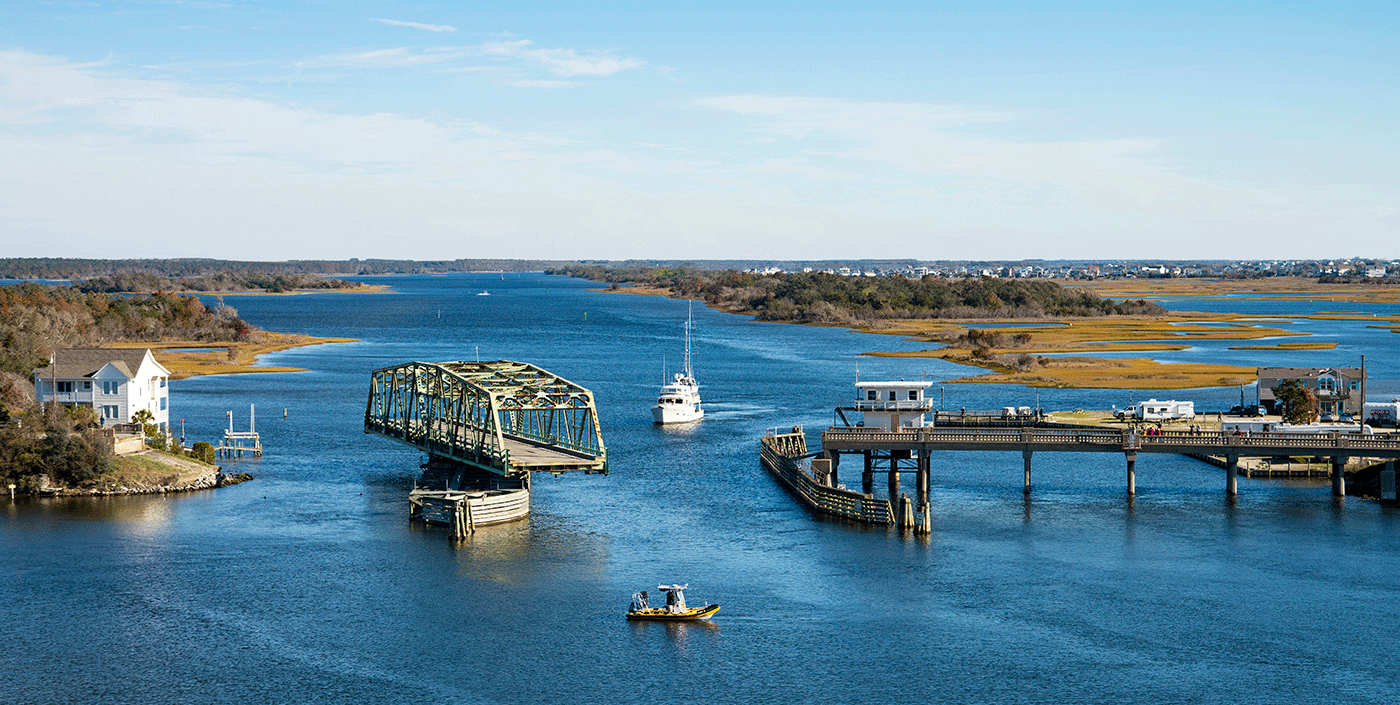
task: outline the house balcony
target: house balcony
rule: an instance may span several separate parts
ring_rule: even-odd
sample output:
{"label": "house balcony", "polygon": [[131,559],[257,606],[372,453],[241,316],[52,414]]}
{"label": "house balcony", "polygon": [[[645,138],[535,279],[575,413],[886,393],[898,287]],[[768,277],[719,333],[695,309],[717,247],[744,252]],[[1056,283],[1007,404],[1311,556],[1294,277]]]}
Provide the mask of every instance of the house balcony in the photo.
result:
{"label": "house balcony", "polygon": [[62,404],[78,404],[91,405],[93,401],[93,393],[90,391],[76,391],[78,392],[59,393],[55,395],[45,393],[45,401],[55,402]]}

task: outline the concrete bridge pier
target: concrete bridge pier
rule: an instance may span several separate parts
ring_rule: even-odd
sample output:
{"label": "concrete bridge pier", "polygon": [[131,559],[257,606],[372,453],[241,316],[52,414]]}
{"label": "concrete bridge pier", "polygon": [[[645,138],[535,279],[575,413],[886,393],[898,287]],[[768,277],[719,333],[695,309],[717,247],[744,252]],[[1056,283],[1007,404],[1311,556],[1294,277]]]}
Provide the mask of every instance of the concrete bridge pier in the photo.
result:
{"label": "concrete bridge pier", "polygon": [[1239,456],[1235,454],[1227,455],[1225,470],[1227,475],[1226,490],[1228,496],[1233,497],[1237,495],[1237,485]]}
{"label": "concrete bridge pier", "polygon": [[1336,497],[1344,497],[1346,493],[1345,490],[1345,458],[1338,456],[1332,458],[1331,478],[1332,482],[1332,494]]}
{"label": "concrete bridge pier", "polygon": [[1397,504],[1397,492],[1395,466],[1394,459],[1386,461],[1383,469],[1380,474],[1380,497],[1383,504]]}
{"label": "concrete bridge pier", "polygon": [[1127,486],[1127,493],[1130,497],[1135,495],[1135,464],[1137,457],[1137,452],[1130,452],[1125,453],[1126,460]]}
{"label": "concrete bridge pier", "polygon": [[898,469],[898,459],[891,454],[889,461],[890,464],[888,476],[888,486],[889,496],[892,502],[899,496],[900,479]]}
{"label": "concrete bridge pier", "polygon": [[1023,451],[1023,494],[1027,495],[1031,494],[1032,489],[1031,480],[1031,470],[1032,450],[1026,447]]}
{"label": "concrete bridge pier", "polygon": [[825,453],[824,451],[823,456],[829,459],[829,477],[830,479],[829,486],[834,487],[839,486],[839,467],[840,453]]}

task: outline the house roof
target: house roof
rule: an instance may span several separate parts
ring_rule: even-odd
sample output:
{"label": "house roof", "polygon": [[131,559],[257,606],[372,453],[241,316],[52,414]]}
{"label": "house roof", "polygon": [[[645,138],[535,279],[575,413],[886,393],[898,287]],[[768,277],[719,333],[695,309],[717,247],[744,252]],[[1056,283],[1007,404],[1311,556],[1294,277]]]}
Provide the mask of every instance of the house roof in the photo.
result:
{"label": "house roof", "polygon": [[34,369],[34,373],[44,377],[52,377],[66,379],[92,377],[109,363],[129,379],[133,379],[148,352],[147,348],[123,348],[117,349],[95,348],[73,348],[57,350],[54,355],[55,365]]}
{"label": "house roof", "polygon": [[1294,367],[1260,367],[1258,371],[1258,377],[1263,378],[1298,379],[1312,379],[1327,373],[1333,373],[1340,377],[1350,379],[1359,379],[1363,376],[1360,368],[1316,368]]}

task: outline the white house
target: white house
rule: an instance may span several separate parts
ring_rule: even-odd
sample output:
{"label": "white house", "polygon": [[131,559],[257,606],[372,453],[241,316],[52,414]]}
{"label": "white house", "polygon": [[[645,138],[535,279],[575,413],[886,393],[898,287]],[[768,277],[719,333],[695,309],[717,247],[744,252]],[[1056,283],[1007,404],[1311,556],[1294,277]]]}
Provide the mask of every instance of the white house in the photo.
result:
{"label": "white house", "polygon": [[100,349],[77,348],[58,350],[51,359],[50,365],[33,371],[37,402],[44,404],[55,402],[68,406],[88,406],[106,423],[131,423],[136,412],[142,409],[150,410],[155,423],[164,431],[168,429],[168,380],[171,372],[157,362],[150,349]]}

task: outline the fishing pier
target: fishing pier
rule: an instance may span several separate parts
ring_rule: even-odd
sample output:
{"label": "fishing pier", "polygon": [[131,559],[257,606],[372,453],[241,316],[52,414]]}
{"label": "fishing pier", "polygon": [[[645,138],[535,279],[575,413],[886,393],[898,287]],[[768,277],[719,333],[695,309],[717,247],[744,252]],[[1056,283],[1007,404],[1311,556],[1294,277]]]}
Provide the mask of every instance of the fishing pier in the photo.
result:
{"label": "fishing pier", "polygon": [[454,536],[467,535],[478,525],[519,519],[528,514],[530,475],[535,472],[561,473],[574,471],[607,474],[608,460],[591,391],[532,364],[502,360],[487,362],[409,362],[373,371],[364,419],[364,432],[381,436],[425,452],[429,456],[410,496],[410,517],[451,526]]}
{"label": "fishing pier", "polygon": [[[929,491],[935,453],[1002,451],[1021,454],[1023,493],[1032,493],[1032,461],[1035,453],[1119,453],[1125,461],[1125,486],[1128,497],[1137,493],[1137,465],[1140,454],[1167,453],[1190,456],[1220,465],[1225,471],[1224,484],[1227,496],[1237,496],[1242,458],[1323,457],[1329,462],[1333,496],[1346,496],[1345,463],[1352,458],[1374,459],[1385,463],[1380,475],[1381,501],[1397,501],[1395,462],[1400,456],[1400,437],[1338,432],[1334,433],[1155,431],[1150,435],[1132,428],[1045,426],[1038,415],[996,427],[930,425],[925,413],[931,405],[922,396],[928,382],[857,382],[858,396],[854,407],[836,410],[836,415],[848,425],[832,426],[821,433],[821,449],[810,451],[800,426],[788,432],[770,431],[761,441],[761,463],[813,511],[872,524],[890,524],[927,534],[930,524]],[[841,481],[842,471],[853,456],[858,464],[861,490],[847,489]],[[913,496],[901,493],[900,474],[914,474]],[[887,492],[883,498],[874,495],[876,474],[886,474]],[[849,425],[844,411],[859,411],[864,417],[860,425]]]}

